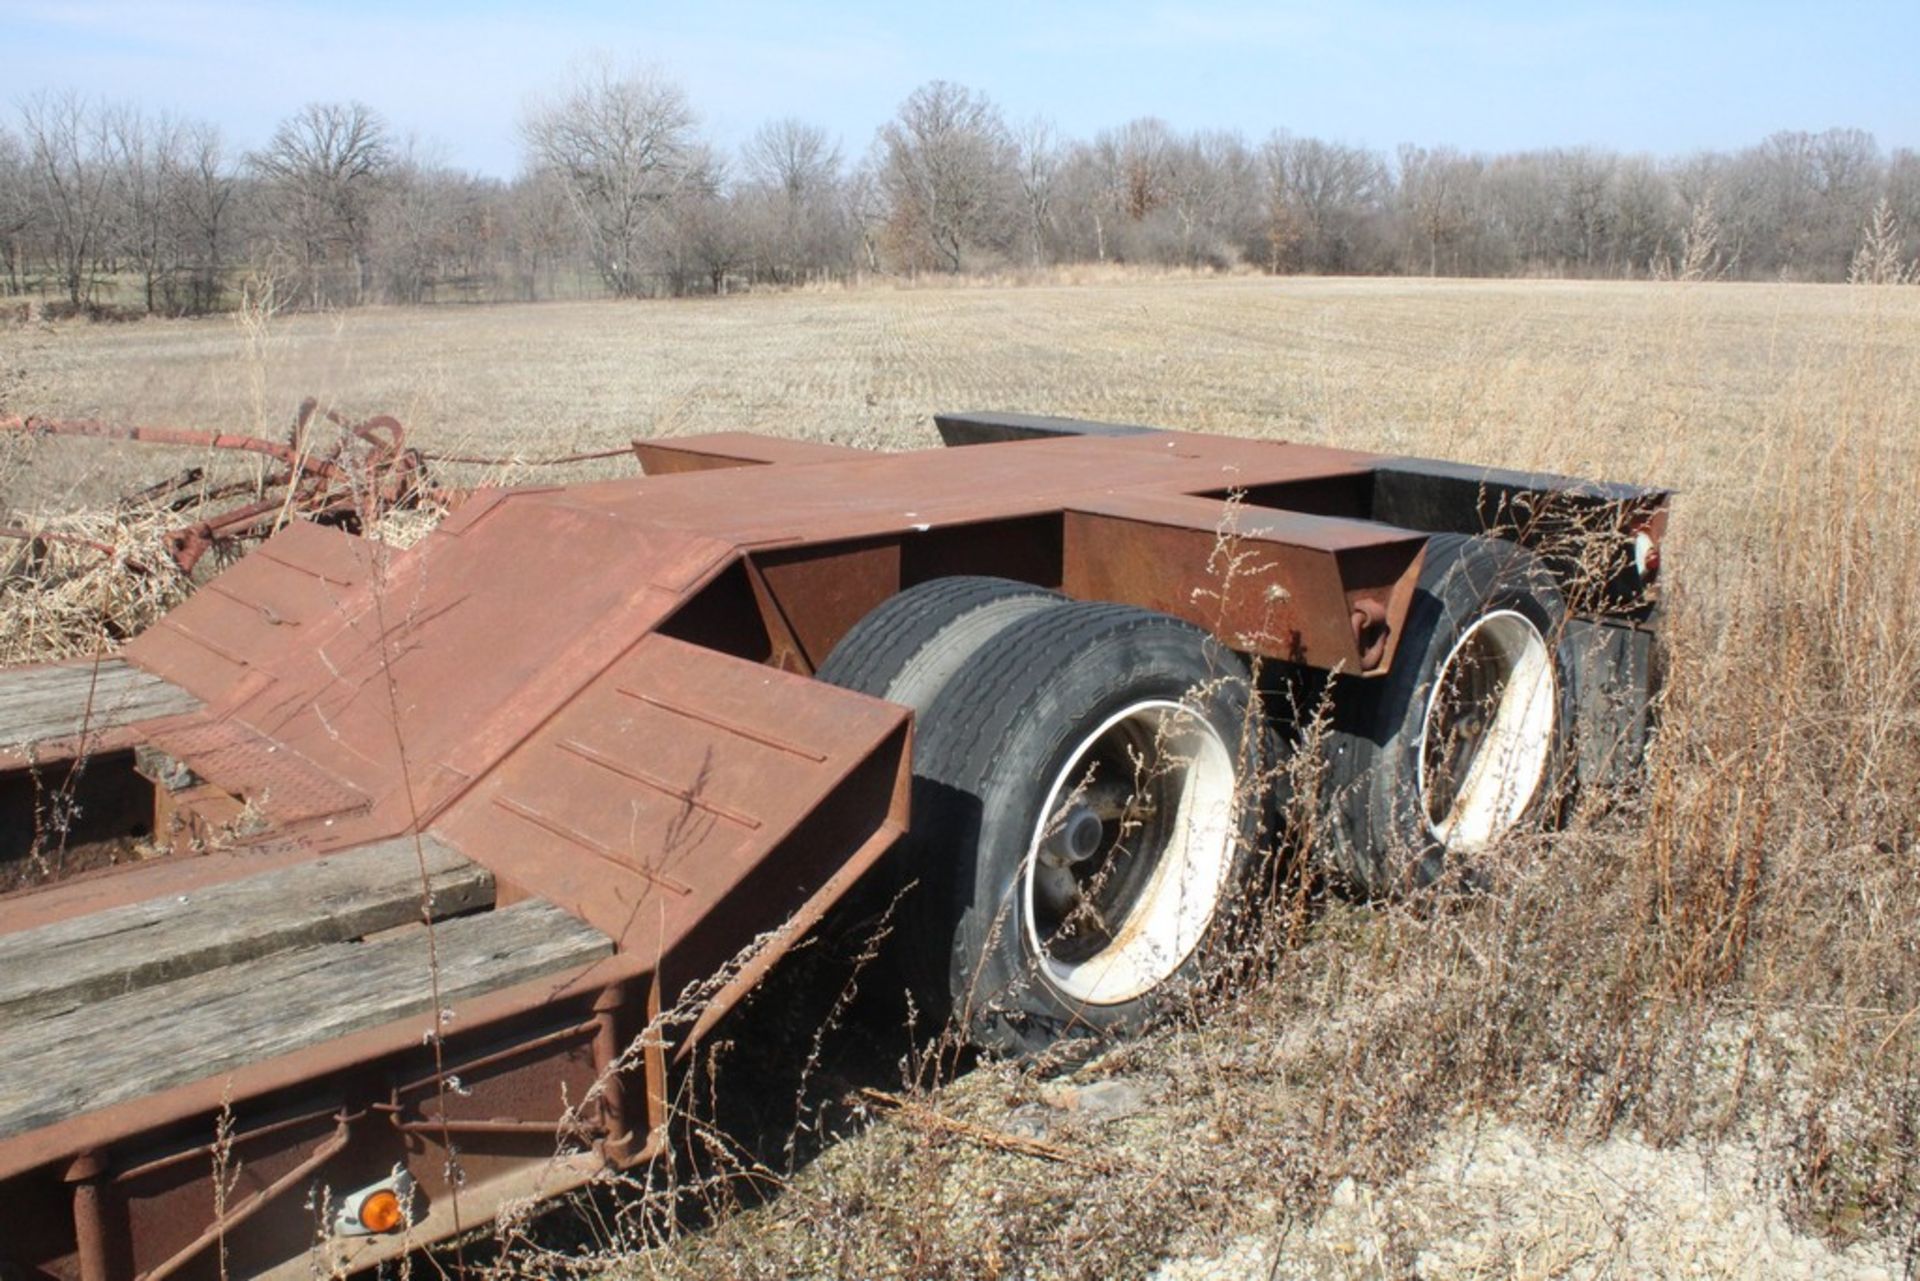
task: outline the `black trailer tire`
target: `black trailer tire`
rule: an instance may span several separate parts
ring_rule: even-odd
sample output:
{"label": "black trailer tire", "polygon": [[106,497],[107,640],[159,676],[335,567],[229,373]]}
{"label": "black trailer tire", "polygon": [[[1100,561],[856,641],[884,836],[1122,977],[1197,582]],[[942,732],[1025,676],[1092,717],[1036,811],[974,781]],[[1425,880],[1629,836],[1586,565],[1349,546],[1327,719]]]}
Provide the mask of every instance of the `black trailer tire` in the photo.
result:
{"label": "black trailer tire", "polygon": [[1030,614],[1068,603],[1061,594],[1019,581],[983,576],[955,576],[929,580],[893,596],[866,614],[835,646],[815,674],[824,681],[925,712],[952,674],[981,646],[1006,627]]}
{"label": "black trailer tire", "polygon": [[1565,635],[1566,607],[1557,585],[1536,556],[1513,544],[1489,538],[1443,534],[1430,537],[1419,581],[1388,675],[1372,680],[1341,679],[1329,739],[1325,841],[1347,886],[1365,896],[1384,897],[1433,884],[1448,867],[1481,851],[1512,831],[1550,821],[1567,786],[1574,703]]}
{"label": "black trailer tire", "polygon": [[1073,605],[1024,618],[977,651],[924,716],[916,756],[913,853],[930,890],[929,906],[946,908],[943,949],[951,1011],[967,1039],[984,1048],[1014,1055],[1039,1051],[1064,1037],[1131,1034],[1168,1010],[1206,976],[1243,917],[1249,872],[1262,835],[1261,785],[1269,771],[1273,738],[1262,720],[1242,659],[1184,621],[1124,606]]}
{"label": "black trailer tire", "polygon": [[[834,647],[815,673],[819,680],[910,707],[916,715],[914,754],[918,758],[925,714],[945,686],[981,646],[1021,619],[1071,603],[1065,595],[1023,582],[988,576],[953,576],[927,580],[889,598],[864,615]],[[882,951],[878,974],[894,976],[927,1016],[942,1017],[946,1006],[947,969],[943,950],[935,955],[924,940],[947,933],[948,911],[925,883],[928,874],[911,838],[898,844],[838,909],[839,928],[864,941],[879,921],[893,919],[891,938]]]}

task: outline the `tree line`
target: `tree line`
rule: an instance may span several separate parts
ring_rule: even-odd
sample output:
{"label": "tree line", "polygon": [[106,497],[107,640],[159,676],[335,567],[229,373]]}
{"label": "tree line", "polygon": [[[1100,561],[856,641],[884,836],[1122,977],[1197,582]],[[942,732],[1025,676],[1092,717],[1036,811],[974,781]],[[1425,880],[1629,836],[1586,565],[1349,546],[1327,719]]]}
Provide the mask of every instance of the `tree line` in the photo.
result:
{"label": "tree line", "polygon": [[177,314],[230,307],[241,288],[269,293],[281,307],[709,293],[892,273],[964,273],[1090,262],[1286,273],[1835,280],[1912,278],[1920,228],[1920,152],[1883,149],[1861,129],[1777,133],[1747,148],[1662,158],[1585,146],[1487,154],[1405,144],[1391,153],[1277,130],[1256,143],[1233,131],[1183,132],[1146,117],[1082,138],[1065,138],[1045,120],[1012,123],[987,95],[941,80],[918,87],[855,157],[819,126],[796,118],[768,122],[730,155],[705,138],[685,90],[665,77],[585,71],[522,115],[523,170],[509,182],[449,167],[399,139],[378,112],[359,102],[310,104],[286,118],[258,151],[237,150],[213,124],[64,91],[29,97],[0,128],[0,293]]}

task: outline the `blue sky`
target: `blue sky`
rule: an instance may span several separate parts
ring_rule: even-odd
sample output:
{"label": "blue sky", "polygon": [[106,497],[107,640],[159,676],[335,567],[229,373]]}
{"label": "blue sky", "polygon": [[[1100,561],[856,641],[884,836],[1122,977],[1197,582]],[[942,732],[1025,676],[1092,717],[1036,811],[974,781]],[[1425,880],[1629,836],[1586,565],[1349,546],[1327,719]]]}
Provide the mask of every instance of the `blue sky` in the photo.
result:
{"label": "blue sky", "polygon": [[1402,3],[966,3],[557,3],[539,7],[468,0],[246,4],[231,0],[0,0],[0,101],[65,86],[217,120],[241,147],[260,143],[280,117],[307,101],[360,98],[441,159],[504,177],[519,167],[516,121],[529,97],[556,86],[583,56],[657,67],[683,84],[713,139],[731,147],[763,120],[788,114],[826,125],[856,157],[903,97],[924,80],[944,77],[987,92],[1014,122],[1041,115],[1076,137],[1139,115],[1158,115],[1179,128],[1235,127],[1254,139],[1276,127],[1389,149],[1402,141],[1486,150],[1587,143],[1665,154],[1744,145],[1778,129],[1868,128],[1884,146],[1920,146],[1920,3],[1536,3],[1437,5]]}

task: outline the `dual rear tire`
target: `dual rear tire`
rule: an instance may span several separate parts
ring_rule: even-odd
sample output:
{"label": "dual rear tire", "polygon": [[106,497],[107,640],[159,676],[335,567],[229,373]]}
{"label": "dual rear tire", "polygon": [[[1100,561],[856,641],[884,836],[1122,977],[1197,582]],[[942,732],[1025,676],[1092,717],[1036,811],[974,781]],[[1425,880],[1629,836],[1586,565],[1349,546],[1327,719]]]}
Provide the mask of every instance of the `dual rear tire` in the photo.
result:
{"label": "dual rear tire", "polygon": [[905,702],[918,713],[914,754],[914,823],[901,871],[919,882],[905,928],[923,964],[922,994],[946,1006],[976,1044],[1007,1053],[1035,1052],[1065,1037],[1133,1032],[1174,1006],[1203,978],[1238,922],[1247,870],[1261,839],[1260,790],[1273,758],[1243,661],[1196,628],[1170,617],[1121,606],[1080,604],[1002,580],[954,579],[924,585],[894,598],[850,633],[821,669],[821,677]]}
{"label": "dual rear tire", "polygon": [[1429,540],[1417,590],[1403,626],[1392,668],[1383,678],[1345,682],[1338,690],[1326,751],[1322,849],[1348,887],[1365,897],[1387,897],[1432,885],[1450,869],[1469,865],[1509,833],[1551,822],[1567,790],[1573,705],[1570,656],[1565,652],[1566,608],[1557,584],[1535,555],[1508,542],[1458,535],[1433,535]]}
{"label": "dual rear tire", "polygon": [[[921,999],[951,1012],[969,1040],[999,1052],[1032,1053],[1068,1036],[1131,1033],[1181,1004],[1229,948],[1248,908],[1250,871],[1267,841],[1267,794],[1281,761],[1243,659],[1184,621],[1126,606],[1077,603],[1030,585],[992,578],[945,578],[919,585],[885,602],[851,630],[820,668],[819,677],[914,709],[913,830],[895,858],[893,888],[915,883],[901,928]],[[1390,673],[1368,681],[1342,679],[1328,741],[1319,856],[1362,896],[1382,896],[1433,883],[1450,864],[1483,852],[1510,831],[1551,817],[1566,764],[1571,698],[1559,641],[1566,609],[1550,577],[1529,552],[1491,539],[1434,536]]]}

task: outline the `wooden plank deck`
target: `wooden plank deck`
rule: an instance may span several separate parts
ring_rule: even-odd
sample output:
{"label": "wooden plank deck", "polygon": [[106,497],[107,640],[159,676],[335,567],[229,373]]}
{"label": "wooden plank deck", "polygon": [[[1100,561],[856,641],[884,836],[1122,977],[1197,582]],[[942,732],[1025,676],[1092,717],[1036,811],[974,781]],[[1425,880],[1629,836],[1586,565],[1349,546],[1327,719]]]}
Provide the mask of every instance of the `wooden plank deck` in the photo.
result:
{"label": "wooden plank deck", "polygon": [[0,752],[13,752],[36,743],[60,741],[145,720],[202,710],[201,700],[173,683],[135,667],[120,658],[0,670]]}
{"label": "wooden plank deck", "polygon": [[[361,941],[299,947],[99,1001],[0,1032],[0,1138],[20,1134],[79,1114],[142,1097],[395,1020],[417,1018],[426,1032],[433,1017],[427,926],[392,931]],[[433,926],[440,1002],[444,1006],[496,989],[592,962],[611,953],[609,938],[549,903],[527,899],[505,908],[449,920]]]}
{"label": "wooden plank deck", "polygon": [[419,852],[408,836],[204,889],[195,895],[143,901],[12,934],[0,934],[0,1039],[27,1019],[67,1013],[92,1002],[301,946],[344,942],[422,919],[423,857],[428,910],[436,920],[492,904],[492,875],[432,836],[422,836]]}

